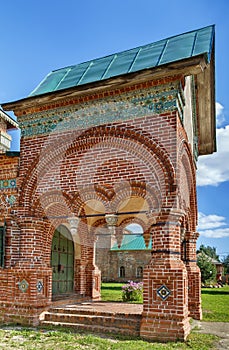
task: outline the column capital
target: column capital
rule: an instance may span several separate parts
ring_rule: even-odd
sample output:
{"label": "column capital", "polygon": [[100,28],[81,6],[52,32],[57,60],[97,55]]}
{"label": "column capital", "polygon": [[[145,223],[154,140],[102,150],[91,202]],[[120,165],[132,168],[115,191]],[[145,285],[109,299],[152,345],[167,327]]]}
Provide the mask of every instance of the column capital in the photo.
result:
{"label": "column capital", "polygon": [[193,241],[193,243],[195,243],[199,236],[199,233],[195,231],[186,231],[185,234],[185,240],[187,241],[191,241],[189,242]]}

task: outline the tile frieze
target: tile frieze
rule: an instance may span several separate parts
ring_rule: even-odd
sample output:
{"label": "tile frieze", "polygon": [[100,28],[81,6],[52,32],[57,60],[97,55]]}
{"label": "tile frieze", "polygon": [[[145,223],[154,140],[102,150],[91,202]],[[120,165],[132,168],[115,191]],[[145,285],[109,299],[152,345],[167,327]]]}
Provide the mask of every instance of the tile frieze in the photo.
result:
{"label": "tile frieze", "polygon": [[107,97],[100,100],[86,102],[72,106],[57,108],[51,112],[41,112],[24,116],[19,118],[19,124],[23,137],[27,137],[36,135],[47,134],[51,132],[58,132],[66,130],[81,129],[109,123],[122,121],[158,114],[165,112],[177,110],[182,118],[184,103],[182,92],[178,81],[169,84],[140,90],[123,94],[116,97]]}

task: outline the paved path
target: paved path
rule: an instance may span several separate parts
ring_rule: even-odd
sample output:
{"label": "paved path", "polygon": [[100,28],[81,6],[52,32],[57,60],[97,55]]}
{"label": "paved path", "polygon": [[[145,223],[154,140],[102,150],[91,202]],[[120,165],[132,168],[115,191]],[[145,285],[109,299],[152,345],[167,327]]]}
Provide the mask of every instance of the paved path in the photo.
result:
{"label": "paved path", "polygon": [[220,350],[228,350],[229,348],[229,323],[227,322],[208,322],[198,321],[194,320],[192,324],[192,328],[197,328],[199,333],[203,333],[215,335],[221,338],[221,339],[217,345],[217,349]]}

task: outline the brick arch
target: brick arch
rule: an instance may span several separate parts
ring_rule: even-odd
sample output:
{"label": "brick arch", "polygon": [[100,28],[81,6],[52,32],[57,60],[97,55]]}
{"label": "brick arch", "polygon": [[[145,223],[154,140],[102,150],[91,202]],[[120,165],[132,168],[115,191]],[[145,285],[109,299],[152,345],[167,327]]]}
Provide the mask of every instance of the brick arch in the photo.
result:
{"label": "brick arch", "polygon": [[[147,227],[147,226],[144,220],[143,220],[138,217],[131,215],[129,217],[124,219],[120,222],[118,227],[120,228],[124,228],[127,225],[132,223],[136,223],[142,226],[143,230],[144,231]],[[93,232],[95,232],[97,228],[101,227],[106,225],[106,222],[105,217],[99,219],[94,223],[92,228]]]}
{"label": "brick arch", "polygon": [[116,195],[110,203],[110,210],[112,211],[116,211],[121,202],[129,197],[129,198],[138,197],[145,199],[150,209],[157,209],[162,206],[163,201],[161,197],[161,193],[156,187],[156,189],[152,186],[149,185],[144,182],[139,181],[130,181],[130,186],[125,187],[125,183],[121,183],[117,185],[115,189],[116,191]]}
{"label": "brick arch", "polygon": [[71,146],[67,149],[66,154],[74,153],[77,146],[83,149],[88,149],[100,144],[105,145],[108,147],[117,147],[129,151],[140,158],[143,158],[147,164],[152,164],[155,159],[159,166],[158,169],[162,169],[164,170],[163,174],[169,187],[168,191],[172,190],[176,182],[176,177],[174,168],[170,160],[170,156],[157,139],[152,139],[151,135],[141,130],[127,129],[123,127],[111,125],[112,126],[98,126],[85,131],[80,137],[79,139],[75,139]]}
{"label": "brick arch", "polygon": [[[49,216],[48,213],[50,208],[54,207],[56,205],[60,205],[62,208],[63,212],[62,216],[67,215],[69,215],[73,210],[73,198],[68,194],[64,191],[54,190],[50,191],[48,191],[42,194],[40,197],[36,198],[36,199],[31,207],[31,214],[34,216],[41,214],[44,216]],[[50,215],[53,216],[55,215]]]}
{"label": "brick arch", "polygon": [[54,235],[55,231],[60,225],[64,225],[65,226],[69,229],[69,225],[67,221],[67,219],[59,218],[54,218],[52,219],[51,219],[49,224],[47,228],[46,235],[46,243],[44,247],[45,253],[44,255],[46,260],[47,265],[50,266],[51,256],[51,251],[53,235]]}
{"label": "brick arch", "polygon": [[[185,210],[188,220],[188,225],[191,230],[195,231],[197,222],[197,211],[196,188],[196,172],[195,167],[193,161],[193,157],[191,152],[190,147],[187,141],[183,140],[180,145],[178,156],[179,162],[178,166],[179,196],[179,204],[180,208]],[[189,193],[183,194],[183,196],[189,196],[189,205],[187,208],[182,198],[182,187],[181,173],[181,169],[183,169],[185,173],[186,177],[186,190],[188,186]]]}
{"label": "brick arch", "polygon": [[39,177],[48,172],[50,168],[50,161],[57,163],[63,157],[79,150],[86,151],[97,145],[102,145],[108,147],[116,147],[120,149],[124,149],[130,152],[137,157],[144,160],[147,165],[151,169],[158,184],[160,184],[162,177],[165,183],[165,190],[169,193],[173,188],[176,181],[174,168],[165,149],[159,145],[156,141],[151,139],[142,133],[119,127],[112,126],[112,127],[101,126],[99,127],[92,128],[80,134],[78,138],[75,136],[69,140],[69,134],[63,136],[57,147],[55,147],[56,139],[48,145],[45,149],[44,157],[38,156],[27,173],[28,174],[22,184],[22,190],[20,194],[20,202],[29,212],[29,207],[36,191],[36,182]]}
{"label": "brick arch", "polygon": [[109,190],[102,186],[96,185],[94,186],[85,186],[82,191],[78,192],[74,197],[73,195],[73,199],[75,206],[75,213],[78,215],[84,215],[84,206],[88,200],[96,200],[102,203],[105,208],[105,209],[109,207],[107,205],[109,198]]}
{"label": "brick arch", "polygon": [[92,234],[94,236],[96,232],[97,229],[102,226],[104,227],[107,223],[106,224],[105,216],[101,218],[100,218],[94,222],[92,228],[91,226],[90,234]]}
{"label": "brick arch", "polygon": [[119,227],[122,227],[124,229],[127,225],[135,223],[140,225],[140,227],[141,225],[143,229],[143,233],[147,228],[147,223],[146,225],[145,221],[138,217],[134,216],[130,216],[130,217],[123,219],[120,223]]}
{"label": "brick arch", "polygon": [[[67,218],[54,218],[50,220],[50,221],[47,228],[47,237],[46,244],[45,248],[46,252],[45,256],[49,259],[50,257],[51,248],[52,240],[55,230],[61,225],[65,225],[70,232],[70,226]],[[81,244],[88,247],[93,245],[92,244],[91,235],[89,229],[88,231],[88,227],[87,222],[85,218],[81,218],[79,224],[77,231],[75,234],[71,233],[74,243],[76,243],[76,237],[78,238]],[[105,223],[105,218],[104,221]]]}
{"label": "brick arch", "polygon": [[94,222],[93,226],[96,230],[98,227],[106,225],[106,222],[105,217],[103,218],[101,218],[95,221],[95,224]]}

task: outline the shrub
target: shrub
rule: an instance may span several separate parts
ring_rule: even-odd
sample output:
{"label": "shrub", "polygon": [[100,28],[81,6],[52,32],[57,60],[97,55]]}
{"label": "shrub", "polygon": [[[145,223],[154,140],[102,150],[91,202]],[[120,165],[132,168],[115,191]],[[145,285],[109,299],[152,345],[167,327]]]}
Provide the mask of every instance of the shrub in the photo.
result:
{"label": "shrub", "polygon": [[122,299],[124,302],[135,301],[142,301],[143,295],[143,284],[142,282],[138,282],[128,281],[128,283],[127,284],[122,286]]}
{"label": "shrub", "polygon": [[201,271],[201,279],[202,283],[210,283],[210,282],[215,280],[216,276],[216,268],[214,264],[212,262],[211,258],[208,256],[203,252],[202,252],[198,254],[197,259],[197,264],[199,267]]}

